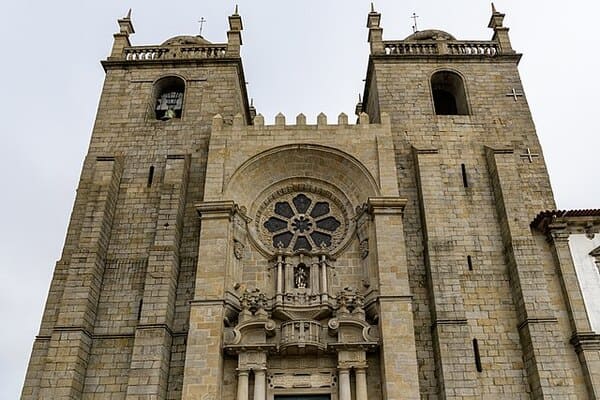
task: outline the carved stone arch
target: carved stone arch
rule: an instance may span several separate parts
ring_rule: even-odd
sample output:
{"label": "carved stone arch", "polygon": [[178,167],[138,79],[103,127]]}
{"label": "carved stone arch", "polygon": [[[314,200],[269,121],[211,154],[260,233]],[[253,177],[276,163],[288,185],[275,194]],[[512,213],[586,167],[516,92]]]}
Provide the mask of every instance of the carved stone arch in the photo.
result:
{"label": "carved stone arch", "polygon": [[[472,111],[470,105],[466,76],[458,70],[454,68],[444,67],[433,69],[428,77],[428,81],[432,105],[434,114],[439,115],[471,115]],[[439,103],[438,94],[436,94],[436,89],[444,89],[441,91],[450,93],[455,103],[455,110],[451,112],[443,111],[438,109]]]}
{"label": "carved stone arch", "polygon": [[354,207],[361,205],[370,197],[380,196],[380,188],[372,174],[361,162],[351,155],[335,148],[310,144],[291,144],[270,149],[260,153],[247,160],[238,167],[226,183],[223,197],[233,199],[239,204],[248,206],[254,202],[260,193],[269,187],[281,181],[292,178],[299,180],[310,178],[327,182],[336,187],[346,195]]}
{"label": "carved stone arch", "polygon": [[[249,216],[253,221],[249,225],[249,236],[256,248],[266,256],[274,256],[279,242],[276,230],[287,236],[287,240],[283,237],[281,245],[294,251],[317,251],[324,246],[330,254],[338,254],[344,250],[350,242],[355,229],[354,210],[366,202],[368,198],[380,195],[380,190],[373,176],[362,163],[350,155],[334,148],[309,144],[295,144],[270,149],[255,156],[243,163],[233,174],[224,191],[224,197],[233,199],[236,203],[247,207]],[[298,212],[294,208],[293,201],[299,195],[306,196],[314,204],[321,204],[324,208],[323,212]],[[310,226],[307,232],[294,234],[294,225],[297,218],[307,218],[304,222]],[[275,208],[275,206],[289,205],[289,215],[277,217]],[[269,221],[274,224],[274,229],[268,228]],[[304,247],[298,245],[300,239],[304,240]],[[325,226],[329,220],[333,226]]]}
{"label": "carved stone arch", "polygon": [[[151,97],[149,103],[149,111],[152,117],[156,119],[164,119],[181,118],[185,105],[185,100],[187,88],[187,80],[183,75],[171,73],[173,74],[164,74],[153,81],[152,86]],[[158,103],[161,96],[167,92],[180,93],[180,99],[174,99],[174,103],[171,108],[173,109],[174,115],[168,118],[165,117],[165,109],[166,105],[159,107]]]}

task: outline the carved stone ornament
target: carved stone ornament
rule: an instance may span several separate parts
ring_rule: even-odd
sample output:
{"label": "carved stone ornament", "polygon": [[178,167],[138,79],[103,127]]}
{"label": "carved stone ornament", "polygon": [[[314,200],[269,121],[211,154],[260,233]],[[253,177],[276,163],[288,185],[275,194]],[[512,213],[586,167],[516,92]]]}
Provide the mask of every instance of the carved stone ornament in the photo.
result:
{"label": "carved stone ornament", "polygon": [[366,259],[369,253],[369,244],[368,239],[365,239],[359,243],[359,249],[360,255],[362,259]]}
{"label": "carved stone ornament", "polygon": [[593,240],[595,236],[594,228],[593,224],[589,223],[588,223],[585,228],[585,232],[586,236],[589,240]]}
{"label": "carved stone ornament", "polygon": [[360,294],[358,290],[352,287],[346,287],[338,293],[338,304],[340,309],[344,308],[347,310],[352,311],[358,308],[364,308],[364,295]]}
{"label": "carved stone ornament", "polygon": [[334,374],[331,372],[321,372],[319,373],[298,373],[294,374],[288,373],[276,373],[269,375],[268,381],[271,389],[311,388],[317,388],[330,387],[334,386],[335,382]]}
{"label": "carved stone ornament", "polygon": [[254,313],[262,309],[263,311],[267,306],[268,301],[266,296],[263,292],[262,294],[259,289],[255,288],[256,289],[246,289],[242,295],[240,301],[241,306],[243,310],[247,310]]}
{"label": "carved stone ornament", "polygon": [[244,244],[236,240],[234,240],[233,249],[234,254],[236,258],[236,259],[240,260],[243,258],[244,252],[245,247]]}

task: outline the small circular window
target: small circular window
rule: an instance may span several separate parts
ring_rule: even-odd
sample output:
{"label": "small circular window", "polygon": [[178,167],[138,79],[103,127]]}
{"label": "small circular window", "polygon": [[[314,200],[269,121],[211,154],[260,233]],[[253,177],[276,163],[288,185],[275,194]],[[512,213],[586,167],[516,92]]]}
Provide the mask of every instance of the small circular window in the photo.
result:
{"label": "small circular window", "polygon": [[273,199],[268,203],[258,221],[260,235],[270,248],[279,249],[286,249],[296,251],[303,250],[308,251],[317,250],[325,248],[330,250],[338,246],[343,238],[347,229],[347,224],[339,206],[331,199],[326,197],[322,194],[305,191],[298,193],[288,193]]}

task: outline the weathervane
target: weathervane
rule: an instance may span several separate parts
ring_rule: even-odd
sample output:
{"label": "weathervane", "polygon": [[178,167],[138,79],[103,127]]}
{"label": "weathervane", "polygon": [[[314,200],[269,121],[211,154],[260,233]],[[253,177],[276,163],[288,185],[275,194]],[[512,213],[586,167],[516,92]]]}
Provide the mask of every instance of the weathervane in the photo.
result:
{"label": "weathervane", "polygon": [[416,33],[418,31],[417,24],[417,18],[419,18],[419,16],[415,15],[417,14],[413,12],[412,17],[411,17],[414,21],[414,25],[412,26],[413,30],[413,33]]}
{"label": "weathervane", "polygon": [[200,23],[199,36],[203,36],[202,35],[203,26],[206,21],[207,20],[203,17],[201,17],[201,18],[198,22]]}

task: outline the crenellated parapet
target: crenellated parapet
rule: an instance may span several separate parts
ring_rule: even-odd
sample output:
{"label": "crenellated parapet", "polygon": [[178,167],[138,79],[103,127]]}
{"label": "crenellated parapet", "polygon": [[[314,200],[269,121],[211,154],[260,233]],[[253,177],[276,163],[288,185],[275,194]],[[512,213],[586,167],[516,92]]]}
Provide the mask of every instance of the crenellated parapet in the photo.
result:
{"label": "crenellated parapet", "polygon": [[236,115],[232,121],[228,123],[219,115],[215,115],[213,119],[213,130],[218,131],[229,126],[235,129],[245,128],[246,129],[263,130],[265,134],[272,129],[278,129],[283,128],[291,130],[296,129],[318,129],[325,128],[334,130],[337,128],[345,130],[358,130],[368,128],[371,126],[374,128],[379,125],[386,127],[390,127],[390,118],[388,114],[382,114],[379,122],[376,126],[372,126],[373,121],[371,121],[369,115],[365,113],[358,113],[357,124],[349,124],[348,115],[342,112],[337,116],[337,123],[331,125],[328,121],[328,116],[323,113],[318,114],[316,120],[317,124],[307,124],[306,114],[301,113],[297,115],[294,124],[288,124],[286,116],[279,112],[274,119],[274,124],[266,124],[264,116],[259,113],[254,117],[252,126],[248,126],[241,114]]}

